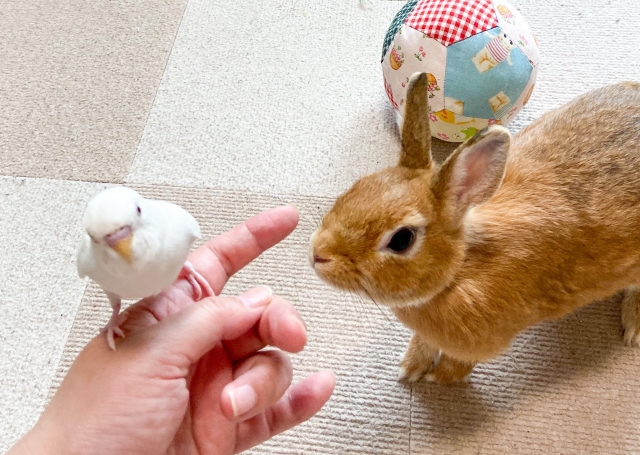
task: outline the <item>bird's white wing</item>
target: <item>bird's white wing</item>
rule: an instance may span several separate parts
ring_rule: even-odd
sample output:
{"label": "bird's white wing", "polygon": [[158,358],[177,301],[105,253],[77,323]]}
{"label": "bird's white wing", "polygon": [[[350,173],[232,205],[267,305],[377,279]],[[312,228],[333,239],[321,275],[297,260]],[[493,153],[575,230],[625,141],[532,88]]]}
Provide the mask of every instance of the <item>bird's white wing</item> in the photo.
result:
{"label": "bird's white wing", "polygon": [[183,237],[191,244],[195,239],[199,239],[201,236],[201,230],[196,220],[191,214],[181,207],[175,204],[165,201],[155,199],[154,204],[163,212],[166,217],[166,221],[169,233],[174,239]]}
{"label": "bird's white wing", "polygon": [[81,239],[78,246],[77,261],[77,271],[80,278],[84,278],[88,275],[91,265],[93,261],[93,257],[91,253],[91,248],[90,241],[86,233]]}

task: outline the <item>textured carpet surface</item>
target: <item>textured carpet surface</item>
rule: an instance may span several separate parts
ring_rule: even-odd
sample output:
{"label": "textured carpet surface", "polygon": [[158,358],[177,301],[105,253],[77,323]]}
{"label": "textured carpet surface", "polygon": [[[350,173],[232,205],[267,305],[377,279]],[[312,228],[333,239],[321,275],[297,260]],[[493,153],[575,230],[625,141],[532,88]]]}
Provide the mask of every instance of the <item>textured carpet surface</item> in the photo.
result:
{"label": "textured carpet surface", "polygon": [[[619,454],[640,453],[640,350],[623,346],[619,296],[589,305],[561,321],[542,324],[521,334],[505,355],[476,368],[467,386],[442,387],[421,383],[410,388],[396,383],[397,366],[410,335],[387,310],[330,289],[316,278],[307,263],[307,240],[332,200],[359,177],[394,163],[400,148],[391,110],[384,93],[378,57],[386,28],[403,1],[357,0],[176,1],[44,1],[4,1],[0,22],[0,237],[4,247],[0,262],[0,406],[0,451],[4,451],[34,423],[79,351],[109,318],[109,304],[96,285],[76,277],[75,252],[83,207],[91,196],[110,183],[126,183],[148,196],[179,202],[199,220],[205,239],[225,231],[256,212],[282,203],[294,203],[302,211],[299,229],[233,278],[223,293],[234,294],[261,282],[295,303],[310,328],[306,351],[294,356],[295,380],[324,367],[337,372],[336,394],[314,419],[250,451],[255,454],[502,454],[506,453]],[[542,48],[542,63],[533,97],[509,128],[515,132],[545,112],[590,89],[623,80],[640,80],[640,0],[569,0],[559,3],[513,0],[529,22]],[[453,147],[439,141],[434,152],[442,160]]]}

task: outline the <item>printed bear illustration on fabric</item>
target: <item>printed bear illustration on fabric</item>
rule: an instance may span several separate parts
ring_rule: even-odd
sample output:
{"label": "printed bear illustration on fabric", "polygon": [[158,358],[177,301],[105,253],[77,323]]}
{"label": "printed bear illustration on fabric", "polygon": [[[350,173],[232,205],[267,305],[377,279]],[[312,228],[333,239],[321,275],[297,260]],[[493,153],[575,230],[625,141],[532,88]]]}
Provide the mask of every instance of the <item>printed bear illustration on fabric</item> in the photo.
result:
{"label": "printed bear illustration on fabric", "polygon": [[488,99],[491,108],[496,116],[496,118],[500,118],[504,115],[511,105],[511,100],[502,90],[499,93],[492,97]]}
{"label": "printed bear illustration on fabric", "polygon": [[497,35],[490,35],[492,39],[472,58],[472,60],[478,72],[483,73],[493,68],[505,60],[511,67],[513,64],[511,58],[511,52],[517,45],[510,39],[506,33],[501,32]]}
{"label": "printed bear illustration on fabric", "polygon": [[515,25],[516,23],[516,17],[506,6],[502,4],[497,6],[497,11],[508,24]]}

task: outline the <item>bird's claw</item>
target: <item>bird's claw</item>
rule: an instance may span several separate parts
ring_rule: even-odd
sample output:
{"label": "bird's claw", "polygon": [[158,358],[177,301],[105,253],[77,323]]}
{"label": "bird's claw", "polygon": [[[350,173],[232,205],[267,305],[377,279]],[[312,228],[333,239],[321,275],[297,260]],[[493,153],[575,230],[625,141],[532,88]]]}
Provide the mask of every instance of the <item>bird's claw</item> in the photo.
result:
{"label": "bird's claw", "polygon": [[123,314],[114,314],[109,321],[106,326],[100,329],[100,333],[106,333],[108,345],[112,350],[115,350],[115,339],[114,334],[122,338],[125,338],[125,334],[119,326],[121,324],[126,320],[126,316]]}
{"label": "bird's claw", "polygon": [[209,284],[201,274],[197,272],[190,262],[186,261],[180,273],[179,278],[184,278],[188,280],[193,289],[193,297],[195,301],[197,301],[204,297],[210,296],[214,296],[214,292]]}
{"label": "bird's claw", "polygon": [[115,343],[115,339],[114,334],[122,338],[125,338],[124,332],[118,327],[111,328],[107,327],[103,327],[100,332],[105,333],[106,331],[107,341],[108,345],[111,350],[116,350]]}
{"label": "bird's claw", "polygon": [[114,333],[120,337],[124,338],[125,336],[124,332],[118,327],[108,327],[106,326],[100,329],[100,333],[111,332],[113,335]]}

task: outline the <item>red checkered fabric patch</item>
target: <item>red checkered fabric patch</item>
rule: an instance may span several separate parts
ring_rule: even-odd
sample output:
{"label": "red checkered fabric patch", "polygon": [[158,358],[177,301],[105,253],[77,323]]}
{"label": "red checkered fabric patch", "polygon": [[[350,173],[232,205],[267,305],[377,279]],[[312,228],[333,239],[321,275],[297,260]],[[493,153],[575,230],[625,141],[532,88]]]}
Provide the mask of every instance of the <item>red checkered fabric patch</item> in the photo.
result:
{"label": "red checkered fabric patch", "polygon": [[421,0],[407,18],[405,23],[409,26],[440,42],[446,46],[465,39],[476,34],[498,26],[498,21],[492,0]]}

